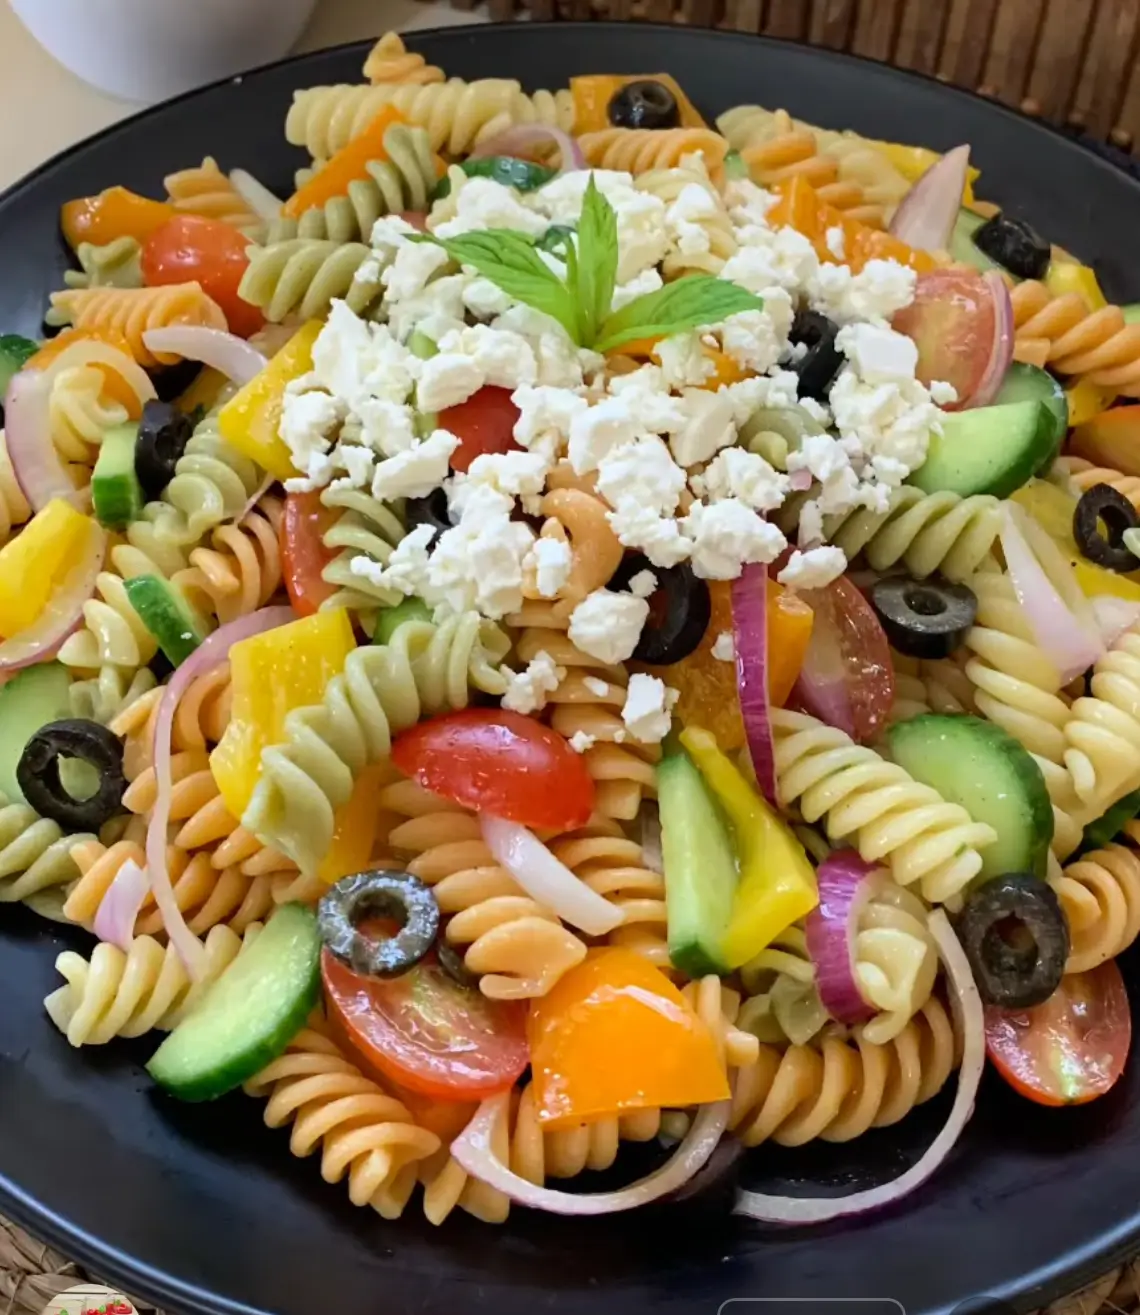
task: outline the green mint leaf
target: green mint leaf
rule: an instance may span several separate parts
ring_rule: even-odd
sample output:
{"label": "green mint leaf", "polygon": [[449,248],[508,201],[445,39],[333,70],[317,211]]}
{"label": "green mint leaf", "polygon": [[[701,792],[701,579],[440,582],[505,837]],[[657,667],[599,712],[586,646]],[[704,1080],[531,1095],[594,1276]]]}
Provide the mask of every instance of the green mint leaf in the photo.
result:
{"label": "green mint leaf", "polygon": [[442,247],[455,261],[472,267],[510,296],[557,320],[580,346],[574,299],[569,289],[543,261],[530,240],[523,235],[511,230],[492,229],[445,239],[424,235],[418,239],[431,241]]}
{"label": "green mint leaf", "polygon": [[576,278],[568,283],[576,295],[581,340],[584,346],[592,346],[600,326],[609,314],[615,284],[619,254],[616,215],[611,204],[597,188],[592,172],[584,194],[578,233],[578,256]]}
{"label": "green mint leaf", "polygon": [[606,319],[598,331],[598,339],[593,345],[598,352],[605,352],[643,337],[664,337],[705,325],[718,323],[731,315],[764,307],[762,299],[731,281],[704,274],[695,274],[680,279],[655,292],[640,296]]}

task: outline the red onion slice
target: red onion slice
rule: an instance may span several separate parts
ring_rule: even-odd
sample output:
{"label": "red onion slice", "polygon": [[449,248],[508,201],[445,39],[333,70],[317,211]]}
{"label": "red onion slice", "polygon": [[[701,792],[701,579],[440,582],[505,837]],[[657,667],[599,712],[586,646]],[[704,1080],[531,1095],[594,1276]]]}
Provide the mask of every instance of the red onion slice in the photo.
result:
{"label": "red onion slice", "polygon": [[1109,648],[1140,619],[1140,603],[1108,595],[1101,595],[1092,599],[1091,605],[1104,645]]}
{"label": "red onion slice", "polygon": [[985,1036],[982,1004],[966,958],[943,910],[931,913],[927,923],[936,942],[954,992],[955,1009],[963,1039],[963,1055],[955,1098],[945,1125],[917,1163],[900,1177],[879,1187],[839,1198],[791,1198],[741,1191],[734,1212],[765,1222],[790,1225],[816,1224],[880,1208],[895,1203],[926,1182],[947,1158],[972,1114],[985,1060]]}
{"label": "red onion slice", "polygon": [[485,1100],[463,1133],[451,1145],[451,1155],[468,1174],[522,1205],[560,1215],[595,1216],[622,1212],[643,1206],[674,1192],[694,1177],[711,1156],[727,1126],[731,1102],[725,1101],[700,1107],[688,1133],[668,1161],[652,1173],[625,1188],[605,1193],[573,1194],[535,1185],[512,1171],[496,1156],[492,1139],[497,1122],[509,1114],[510,1092],[503,1092]]}
{"label": "red onion slice", "polygon": [[93,922],[93,930],[99,940],[115,945],[125,953],[130,950],[134,934],[134,925],[143,902],[150,887],[149,875],[133,860],[127,860],[120,868],[101,901]]}
{"label": "red onion slice", "polygon": [[280,217],[283,202],[250,173],[243,169],[238,168],[231,171],[229,181],[242,198],[262,219],[271,220]]}
{"label": "red onion slice", "polygon": [[222,626],[205,640],[175,671],[158,706],[154,732],[153,749],[157,793],[147,831],[146,846],[147,864],[155,899],[165,930],[193,981],[200,975],[204,947],[187,925],[175,898],[166,859],[167,833],[172,800],[171,747],[173,722],[181,697],[192,681],[225,661],[232,646],[242,640],[293,621],[297,618],[289,606],[265,608]]}
{"label": "red onion slice", "polygon": [[157,354],[170,353],[191,361],[198,361],[217,370],[239,386],[246,384],[266,367],[268,360],[246,341],[230,333],[209,327],[190,325],[174,325],[145,331],[142,336],[144,344],[149,350]]}
{"label": "red onion slice", "polygon": [[271,474],[267,474],[255,490],[235,519],[235,523],[240,525],[248,514],[257,506],[261,499],[269,490],[276,481],[276,477]]}
{"label": "red onion slice", "polygon": [[817,869],[819,904],[807,915],[805,927],[807,949],[815,971],[815,982],[823,1006],[837,1022],[855,1025],[874,1017],[875,1010],[864,1000],[857,981],[855,967],[855,939],[860,913],[871,893],[871,878],[876,869],[851,849],[841,849],[831,854]]}
{"label": "red onion slice", "polygon": [[918,180],[906,195],[897,210],[890,226],[890,233],[913,248],[924,251],[942,251],[947,248],[960,210],[969,167],[970,147],[964,144],[948,152]]}
{"label": "red onion slice", "polygon": [[526,828],[513,822],[483,812],[479,819],[484,840],[497,862],[507,870],[530,896],[565,922],[591,935],[603,935],[620,924],[623,916],[621,910],[591,889]]}
{"label": "red onion slice", "polygon": [[561,162],[560,173],[581,170],[587,167],[584,155],[576,140],[568,132],[547,125],[534,124],[530,125],[517,125],[476,146],[470,154],[470,159],[492,156],[504,156],[520,158],[519,153],[540,145],[552,142],[558,147]]}
{"label": "red onion slice", "polygon": [[774,754],[768,686],[767,567],[762,564],[748,564],[732,583],[731,594],[738,693],[752,764],[763,795],[773,808],[778,808]]}
{"label": "red onion slice", "polygon": [[1013,311],[1010,292],[1000,273],[990,270],[983,276],[993,300],[995,315],[994,340],[986,370],[973,394],[960,403],[959,409],[979,408],[991,405],[999,393],[1013,359],[1015,340]]}
{"label": "red onion slice", "polygon": [[1054,585],[1028,542],[1025,532],[1028,519],[1018,505],[1007,501],[1002,506],[1003,516],[1000,537],[1007,568],[1016,595],[1041,650],[1057,669],[1061,685],[1066,684],[1092,666],[1104,652],[1104,645],[1098,632],[1095,636],[1074,613]]}
{"label": "red onion slice", "polygon": [[61,582],[41,614],[31,626],[0,644],[0,673],[10,673],[54,657],[64,643],[79,627],[83,619],[83,605],[92,597],[98,575],[104,563],[107,541],[102,527],[92,520],[88,528],[88,536],[78,560]]}

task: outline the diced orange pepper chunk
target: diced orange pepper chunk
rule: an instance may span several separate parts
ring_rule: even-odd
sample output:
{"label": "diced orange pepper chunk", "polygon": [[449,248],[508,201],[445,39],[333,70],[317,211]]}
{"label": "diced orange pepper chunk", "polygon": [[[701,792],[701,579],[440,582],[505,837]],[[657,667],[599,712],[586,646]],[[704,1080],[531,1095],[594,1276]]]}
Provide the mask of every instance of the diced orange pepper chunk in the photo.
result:
{"label": "diced orange pepper chunk", "polygon": [[393,123],[404,121],[394,106],[386,105],[363,132],[352,139],[285,202],[282,213],[292,218],[298,218],[310,209],[322,206],[331,199],[345,194],[352,182],[369,177],[367,167],[371,162],[388,160],[388,155],[384,145],[384,134]]}
{"label": "diced orange pepper chunk", "polygon": [[894,260],[921,273],[933,270],[937,263],[929,253],[917,250],[886,233],[869,228],[823,202],[813,187],[799,175],[778,185],[775,190],[781,198],[768,213],[768,221],[774,227],[791,226],[810,240],[821,260],[830,263],[839,263],[825,240],[828,230],[837,227],[843,232],[845,241],[845,263],[857,274],[871,259]]}
{"label": "diced orange pepper chunk", "polygon": [[572,77],[570,82],[575,112],[573,132],[577,135],[613,127],[608,115],[609,102],[615,93],[631,82],[648,80],[662,83],[671,91],[678,104],[680,127],[706,128],[708,125],[673,77],[666,73],[616,75],[596,74]]}
{"label": "diced orange pepper chunk", "polygon": [[1105,411],[1077,427],[1071,435],[1068,448],[1069,453],[1128,475],[1140,477],[1140,404],[1132,404]]}
{"label": "diced orange pepper chunk", "polygon": [[82,241],[102,245],[124,236],[131,237],[143,244],[158,229],[175,217],[177,212],[171,204],[144,197],[118,185],[107,189],[96,196],[81,198],[65,203],[61,208],[61,225],[65,238],[74,250]]}
{"label": "diced orange pepper chunk", "polygon": [[635,951],[614,947],[591,952],[584,961],[564,975],[547,995],[531,1002],[528,1025],[534,1095],[540,1124],[553,1129],[643,1108],[679,1108],[722,1100],[729,1096],[727,1077],[711,1032],[665,975]]}
{"label": "diced orange pepper chunk", "polygon": [[[73,328],[65,330],[46,342],[26,363],[26,369],[44,370],[70,346],[81,341],[99,342],[119,350],[130,360],[134,359],[129,343],[121,332],[111,327]],[[133,386],[109,365],[95,364],[103,375],[106,395],[126,408],[130,419],[137,420],[141,415],[141,404]]]}

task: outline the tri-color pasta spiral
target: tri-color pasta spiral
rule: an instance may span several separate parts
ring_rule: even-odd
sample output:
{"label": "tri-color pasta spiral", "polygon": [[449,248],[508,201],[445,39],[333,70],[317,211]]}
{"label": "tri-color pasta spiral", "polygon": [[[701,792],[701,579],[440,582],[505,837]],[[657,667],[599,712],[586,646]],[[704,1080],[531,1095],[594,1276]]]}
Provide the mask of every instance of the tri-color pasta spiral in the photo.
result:
{"label": "tri-color pasta spiral", "polygon": [[24,802],[10,800],[0,793],[0,903],[35,901],[37,897],[52,895],[52,910],[57,913],[62,901],[57,898],[59,889],[75,880],[79,872],[70,854],[71,845],[81,837],[64,835],[57,822],[41,817]]}
{"label": "tri-color pasta spiral", "polygon": [[638,175],[651,171],[677,167],[685,156],[699,154],[713,179],[719,179],[728,146],[724,138],[709,129],[683,127],[663,130],[622,128],[615,127],[582,134],[577,142],[591,167],[625,171]]}
{"label": "tri-color pasta spiral", "polygon": [[1062,874],[1049,878],[1069,924],[1071,947],[1065,971],[1069,973],[1087,972],[1126,950],[1140,935],[1140,837],[1140,822],[1128,822],[1117,841],[1085,854],[1065,867]]}
{"label": "tri-color pasta spiral", "polygon": [[52,382],[48,405],[49,425],[53,445],[63,460],[71,466],[88,468],[93,465],[103,438],[108,430],[127,421],[128,413],[124,405],[105,393],[105,380],[102,371],[93,366],[78,366],[62,370]]}
{"label": "tri-color pasta spiral", "polygon": [[1100,484],[1107,484],[1140,510],[1140,477],[1124,474],[1111,468],[1101,467],[1079,457],[1063,456],[1054,465],[1054,472],[1067,478],[1080,494]]}
{"label": "tri-color pasta spiral", "polygon": [[699,216],[688,221],[697,231],[671,244],[663,263],[663,275],[668,279],[695,272],[716,274],[737,250],[736,236],[721,193],[712,181],[702,157],[695,156],[672,168],[650,170],[636,179],[636,189],[655,196],[667,205],[667,220],[687,210],[686,201],[695,196],[701,203]]}
{"label": "tri-color pasta spiral", "polygon": [[51,294],[51,305],[79,330],[115,330],[125,338],[135,360],[144,367],[175,364],[180,358],[168,352],[152,352],[144,343],[143,336],[148,330],[180,324],[201,326],[226,331],[227,321],[224,313],[196,281],[150,288],[124,288],[92,287],[84,289],[71,289]]}
{"label": "tri-color pasta spiral", "polygon": [[251,236],[256,235],[263,226],[262,217],[253,209],[213,157],[207,156],[199,166],[187,168],[166,176],[164,183],[169,201],[178,212],[223,222]]}
{"label": "tri-color pasta spiral", "polygon": [[1131,397],[1140,396],[1140,326],[1127,323],[1121,308],[1112,304],[1093,311],[1081,296],[1074,292],[1054,295],[1043,282],[1028,280],[1015,285],[1011,291],[1015,328],[1015,358],[1067,376],[1082,378],[1095,385]]}
{"label": "tri-color pasta spiral", "polygon": [[106,287],[129,288],[141,288],[143,284],[140,260],[142,246],[134,237],[122,236],[104,244],[79,243],[75,253],[81,269],[65,271],[64,282],[67,288]]}
{"label": "tri-color pasta spiral", "polygon": [[280,499],[267,495],[240,522],[219,525],[211,533],[208,547],[204,544],[190,551],[188,567],[172,576],[173,582],[203,615],[216,617],[219,624],[224,624],[265,605],[280,587],[282,581],[279,530],[282,514]]}
{"label": "tri-color pasta spiral", "polygon": [[307,320],[326,313],[334,299],[342,299],[358,314],[364,314],[380,296],[380,261],[369,246],[360,242],[343,243],[326,239],[310,239],[297,237],[250,249],[250,261],[239,287],[239,295],[249,303],[260,308],[268,320],[278,322],[293,314]]}
{"label": "tri-color pasta spiral", "polygon": [[1076,793],[1095,817],[1140,784],[1140,627],[1135,626],[1123,634],[1093,666],[1089,694],[1075,699],[1063,729],[1065,743],[1064,760]]}
{"label": "tri-color pasta spiral", "polygon": [[331,485],[321,493],[321,501],[326,507],[342,509],[342,515],[324,535],[324,546],[338,554],[322,571],[322,579],[336,587],[336,592],[322,605],[329,608],[344,607],[371,615],[372,610],[381,606],[390,606],[400,601],[400,595],[391,590],[376,585],[365,575],[353,569],[354,562],[374,563],[381,568],[387,563],[395,546],[405,537],[404,525],[394,511],[365,490]]}
{"label": "tri-color pasta spiral", "polygon": [[918,660],[892,651],[895,680],[895,697],[890,716],[891,722],[904,721],[929,712],[950,715],[977,713],[975,690],[965,672],[963,662],[957,653],[951,658],[935,660]]}
{"label": "tri-color pasta spiral", "polygon": [[371,84],[391,84],[400,83],[421,85],[445,81],[445,74],[441,68],[428,64],[422,55],[408,51],[402,38],[397,32],[389,31],[380,37],[370,51],[363,66],[363,75]]}

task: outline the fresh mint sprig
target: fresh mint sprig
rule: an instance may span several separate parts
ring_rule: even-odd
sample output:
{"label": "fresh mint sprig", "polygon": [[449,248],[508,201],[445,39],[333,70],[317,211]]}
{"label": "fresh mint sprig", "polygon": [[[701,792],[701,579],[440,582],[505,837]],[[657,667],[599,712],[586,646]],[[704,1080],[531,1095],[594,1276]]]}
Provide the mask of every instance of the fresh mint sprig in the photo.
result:
{"label": "fresh mint sprig", "polygon": [[[763,300],[733,282],[706,274],[692,274],[636,299],[610,314],[619,258],[616,215],[610,202],[597,188],[592,174],[585,190],[575,243],[573,231],[562,227],[553,228],[538,242],[514,230],[494,229],[443,239],[427,234],[412,239],[439,244],[453,260],[472,267],[514,299],[554,318],[577,346],[605,352],[643,338],[661,338],[722,321],[730,315],[763,308]],[[566,266],[566,278],[561,278],[541,259],[540,250],[556,253]]]}

